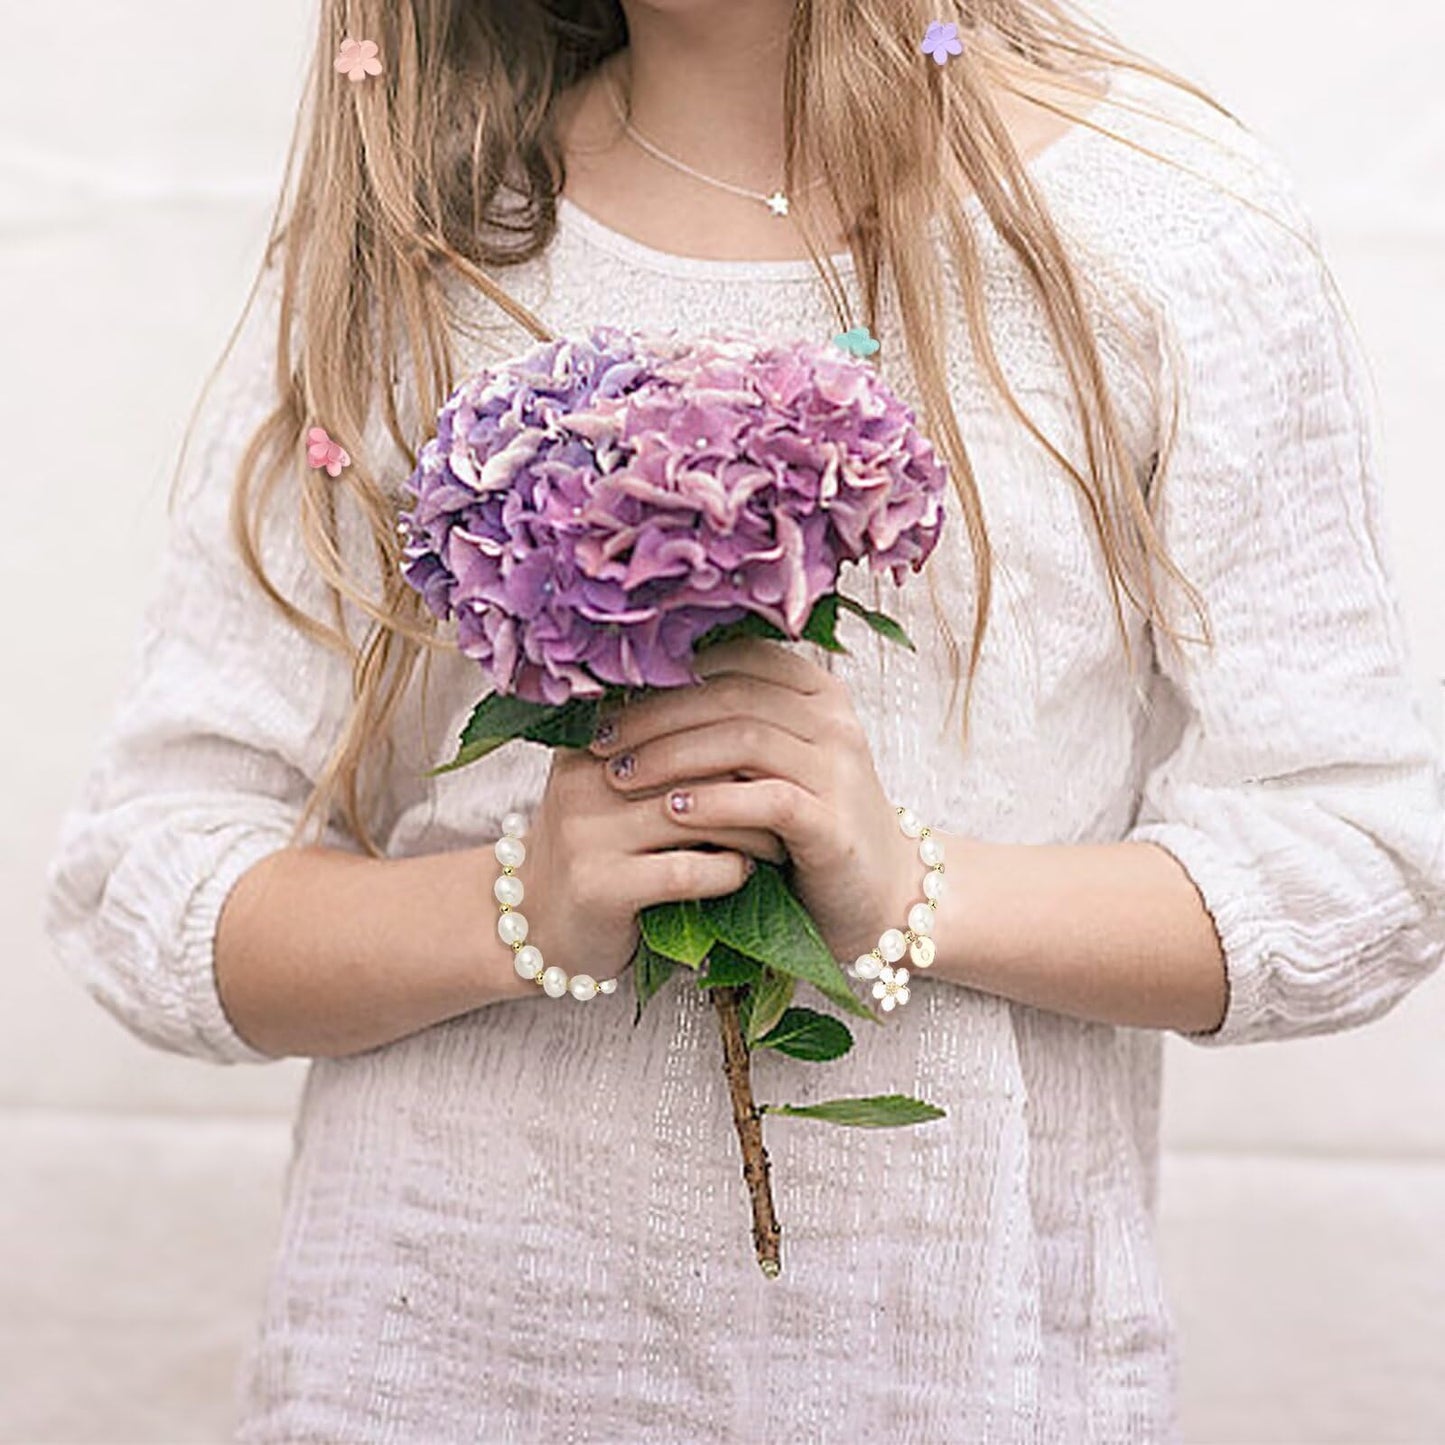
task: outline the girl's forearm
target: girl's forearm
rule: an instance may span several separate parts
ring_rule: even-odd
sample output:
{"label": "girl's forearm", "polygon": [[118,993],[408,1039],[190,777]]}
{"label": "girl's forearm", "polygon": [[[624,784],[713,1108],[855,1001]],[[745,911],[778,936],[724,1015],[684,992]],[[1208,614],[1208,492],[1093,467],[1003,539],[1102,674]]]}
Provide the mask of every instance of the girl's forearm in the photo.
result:
{"label": "girl's forearm", "polygon": [[229,895],[219,919],[214,951],[216,977],[224,1008],[236,1031],[255,1048],[279,1056],[340,1056],[377,1047],[507,996],[497,985],[511,974],[511,952],[496,935],[491,897],[491,851],[470,849],[395,859],[376,859],[337,849],[316,846],[284,849],[265,857],[243,874]]}
{"label": "girl's forearm", "polygon": [[[995,844],[941,833],[945,846],[946,891],[935,916],[937,956],[929,972],[979,990],[1082,1019],[1125,1026],[1207,1032],[1221,1024],[1228,998],[1224,962],[1215,927],[1189,875],[1172,855],[1153,843],[1049,844]],[[908,866],[911,880],[900,918],[921,895],[916,850]]]}

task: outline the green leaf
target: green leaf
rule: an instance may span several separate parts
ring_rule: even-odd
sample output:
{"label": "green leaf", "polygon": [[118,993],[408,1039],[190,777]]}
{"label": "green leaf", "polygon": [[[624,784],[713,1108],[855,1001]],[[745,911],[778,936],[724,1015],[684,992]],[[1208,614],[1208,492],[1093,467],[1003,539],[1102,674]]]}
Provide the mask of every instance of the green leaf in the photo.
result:
{"label": "green leaf", "polygon": [[742,888],[727,896],[701,900],[701,911],[714,936],[739,952],[775,970],[808,982],[847,1012],[880,1024],[881,1020],[857,999],[842,971],[806,910],[787,886],[777,866],[762,860]]}
{"label": "green leaf", "polygon": [[464,748],[485,740],[498,739],[504,741],[523,736],[525,732],[559,709],[559,705],[535,703],[513,695],[493,693],[478,701],[462,732],[460,742]]}
{"label": "green leaf", "polygon": [[843,1098],[805,1106],[765,1104],[759,1106],[760,1112],[811,1118],[853,1127],[895,1127],[925,1122],[945,1116],[945,1110],[906,1095],[891,1094],[856,1098]]}
{"label": "green leaf", "polygon": [[427,776],[435,776],[454,771],[480,759],[509,741],[520,738],[551,746],[584,747],[591,741],[599,703],[596,698],[576,699],[559,705],[534,703],[511,695],[491,693],[475,706],[460,736],[457,755],[449,762],[427,772]]}
{"label": "green leaf", "polygon": [[791,1057],[814,1062],[830,1061],[847,1053],[853,1045],[853,1035],[841,1021],[808,1008],[787,1008],[778,1023],[757,1041],[757,1047],[769,1047]]}
{"label": "green leaf", "polygon": [[759,963],[740,954],[719,942],[714,942],[707,954],[707,971],[697,980],[700,987],[711,987],[728,986],[743,988],[750,986],[763,976],[763,968]]}
{"label": "green leaf", "polygon": [[682,900],[651,905],[640,913],[641,930],[652,950],[674,961],[698,968],[719,935],[706,917],[698,900]]}
{"label": "green leaf", "polygon": [[743,1022],[745,1039],[750,1046],[773,1027],[784,1014],[792,999],[797,980],[791,975],[765,969],[759,982],[750,991],[747,1010]]}
{"label": "green leaf", "polygon": [[425,776],[434,777],[455,771],[474,762],[505,744],[511,738],[494,738],[480,740],[462,748],[450,762],[426,771]]}
{"label": "green leaf", "polygon": [[869,609],[850,598],[839,594],[837,599],[840,606],[862,618],[875,632],[916,652],[916,647],[901,626],[893,619],[881,612]]}
{"label": "green leaf", "polygon": [[769,620],[757,614],[749,613],[743,617],[728,623],[720,624],[702,634],[694,643],[694,654],[701,652],[704,648],[743,637],[759,637],[784,641],[790,640],[786,633]]}
{"label": "green leaf", "polygon": [[634,1026],[639,1022],[644,1008],[650,1000],[670,978],[678,965],[673,961],[655,953],[648,947],[645,938],[640,938],[632,962],[637,1000]]}
{"label": "green leaf", "polygon": [[539,718],[520,735],[528,740],[554,747],[585,748],[591,743],[594,734],[599,706],[599,698],[574,698],[567,703],[551,708],[545,716]]}
{"label": "green leaf", "polygon": [[819,598],[802,630],[801,636],[828,651],[847,655],[847,649],[836,639],[836,627],[840,597],[831,592]]}
{"label": "green leaf", "polygon": [[[773,622],[757,614],[750,613],[735,621],[720,625],[703,634],[695,643],[694,651],[699,652],[705,647],[732,640],[738,637],[759,637],[782,641],[795,640]],[[836,639],[836,626],[840,597],[830,593],[818,598],[799,636],[813,642],[830,652],[846,654],[848,650]]]}

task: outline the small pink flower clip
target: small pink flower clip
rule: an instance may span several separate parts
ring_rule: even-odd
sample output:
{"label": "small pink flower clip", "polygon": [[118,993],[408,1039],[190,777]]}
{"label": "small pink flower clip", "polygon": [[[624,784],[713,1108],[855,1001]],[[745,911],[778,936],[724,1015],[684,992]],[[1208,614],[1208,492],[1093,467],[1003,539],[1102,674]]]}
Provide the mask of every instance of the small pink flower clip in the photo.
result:
{"label": "small pink flower clip", "polygon": [[347,75],[352,82],[361,82],[368,75],[378,75],[382,73],[382,64],[379,58],[379,47],[375,41],[344,39],[334,64],[335,70]]}
{"label": "small pink flower clip", "polygon": [[307,433],[307,455],[309,465],[314,469],[324,468],[331,477],[338,477],[342,469],[350,465],[351,461],[348,453],[337,443],[332,440],[325,428],[313,427]]}

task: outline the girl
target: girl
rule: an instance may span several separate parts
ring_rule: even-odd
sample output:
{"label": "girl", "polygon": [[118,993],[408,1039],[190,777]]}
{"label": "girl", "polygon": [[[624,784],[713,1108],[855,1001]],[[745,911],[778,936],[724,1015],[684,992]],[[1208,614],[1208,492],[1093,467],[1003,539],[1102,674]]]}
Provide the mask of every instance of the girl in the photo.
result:
{"label": "girl", "polygon": [[[1162,1034],[1214,1047],[1340,1030],[1382,1014],[1437,964],[1445,947],[1445,813],[1439,761],[1418,710],[1386,551],[1363,365],[1295,191],[1274,155],[1206,97],[1044,0],[326,0],[306,122],[248,320],[208,407],[132,682],[52,862],[48,924],[63,959],[132,1030],[156,1046],[224,1063],[310,1057],[265,1316],[238,1382],[239,1441],[1159,1441],[1175,1438],[1172,1334],[1152,1241]],[[401,488],[453,382],[542,338],[599,324],[825,337],[860,325],[952,469],[951,522],[922,579],[871,596],[918,641],[917,655],[852,634],[846,658],[754,640],[707,654],[702,684],[623,709],[583,754],[513,744],[473,767],[429,780],[483,687],[398,576]],[[935,827],[948,859],[932,970],[825,1075],[762,1050],[754,1071],[760,1099],[910,1092],[946,1108],[942,1122],[877,1132],[775,1120],[768,1132],[787,1266],[771,1281],[753,1263],[714,1020],[694,989],[669,988],[633,1027],[629,959],[642,906],[734,891],[753,857],[785,863],[834,953],[851,961],[918,901],[917,845],[896,827],[896,803]],[[533,940],[550,961],[621,985],[589,1002],[543,996],[496,934],[494,843],[517,812],[528,821],[523,878]],[[346,456],[308,468],[307,432],[321,426]]]}

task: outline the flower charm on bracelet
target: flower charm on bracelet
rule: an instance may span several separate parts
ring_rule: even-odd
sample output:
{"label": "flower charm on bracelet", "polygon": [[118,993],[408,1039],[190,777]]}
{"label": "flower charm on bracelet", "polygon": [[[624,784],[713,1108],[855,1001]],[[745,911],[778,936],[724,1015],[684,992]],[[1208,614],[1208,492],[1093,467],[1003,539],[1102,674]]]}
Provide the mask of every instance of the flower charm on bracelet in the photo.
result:
{"label": "flower charm on bracelet", "polygon": [[873,988],[873,996],[881,1001],[881,1007],[888,1012],[898,1005],[907,1004],[909,997],[907,982],[910,976],[906,968],[894,968],[885,964],[881,970]]}

